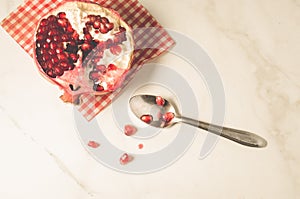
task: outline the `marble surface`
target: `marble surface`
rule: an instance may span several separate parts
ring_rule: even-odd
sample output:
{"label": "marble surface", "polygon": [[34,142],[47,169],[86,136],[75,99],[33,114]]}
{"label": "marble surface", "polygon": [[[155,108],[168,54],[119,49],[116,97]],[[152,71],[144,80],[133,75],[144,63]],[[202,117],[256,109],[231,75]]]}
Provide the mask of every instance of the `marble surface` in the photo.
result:
{"label": "marble surface", "polygon": [[[201,0],[174,1],[168,0],[158,1],[142,0],[141,3],[167,28],[187,35],[203,47],[214,62],[222,78],[226,96],[226,114],[225,125],[248,129],[258,132],[269,141],[267,149],[254,150],[220,139],[212,153],[203,160],[198,160],[199,150],[205,138],[205,133],[200,133],[183,157],[164,170],[146,175],[133,175],[116,172],[95,161],[82,146],[75,130],[72,106],[63,104],[59,99],[60,91],[41,77],[36,70],[30,57],[0,27],[0,136],[0,198],[11,199],[17,198],[72,199],[112,198],[151,199],[169,198],[180,199],[186,198],[193,199],[203,198],[276,199],[286,198],[295,199],[300,197],[300,151],[299,147],[300,137],[300,67],[299,53],[300,49],[300,0],[255,0],[249,1],[227,0]],[[1,0],[0,21],[20,4],[21,0]],[[155,62],[168,64],[180,68],[181,61],[174,61],[172,55],[167,54]],[[209,99],[203,95],[201,110],[208,110]],[[111,111],[110,107],[98,116],[110,115]],[[209,119],[209,113],[202,113],[201,119]]]}

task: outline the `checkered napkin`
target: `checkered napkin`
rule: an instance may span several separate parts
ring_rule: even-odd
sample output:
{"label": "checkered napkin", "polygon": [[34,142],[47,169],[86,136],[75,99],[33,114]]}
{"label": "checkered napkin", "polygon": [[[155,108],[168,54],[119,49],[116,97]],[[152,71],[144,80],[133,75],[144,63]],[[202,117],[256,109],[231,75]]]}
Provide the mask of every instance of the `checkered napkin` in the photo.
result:
{"label": "checkered napkin", "polygon": [[[127,77],[123,87],[118,89],[112,93],[100,96],[96,96],[91,94],[83,94],[81,97],[81,102],[78,106],[78,109],[88,121],[91,120],[106,107],[110,104],[115,97],[121,92],[125,85],[129,82],[144,63],[156,57],[165,52],[175,44],[175,42],[149,12],[136,0],[85,0],[85,2],[92,2],[97,3],[102,6],[116,10],[133,30],[135,45],[134,57],[131,70]],[[35,30],[39,19],[48,13],[48,12],[64,3],[67,0],[27,0],[24,4],[20,6],[6,18],[0,24],[8,33],[29,55],[33,57],[33,45]]]}

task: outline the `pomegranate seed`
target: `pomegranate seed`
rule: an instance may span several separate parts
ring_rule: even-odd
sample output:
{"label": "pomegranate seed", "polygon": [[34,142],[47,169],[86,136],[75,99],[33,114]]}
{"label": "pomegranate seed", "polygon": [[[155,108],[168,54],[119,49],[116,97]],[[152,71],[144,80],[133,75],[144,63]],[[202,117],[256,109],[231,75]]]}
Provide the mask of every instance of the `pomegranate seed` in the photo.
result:
{"label": "pomegranate seed", "polygon": [[94,141],[89,141],[88,144],[89,147],[93,148],[97,148],[101,145],[100,144]]}
{"label": "pomegranate seed", "polygon": [[87,51],[91,49],[91,45],[87,43],[85,43],[81,45],[81,49],[84,51]]}
{"label": "pomegranate seed", "polygon": [[84,35],[84,36],[87,41],[91,41],[93,39],[91,34],[88,32],[85,34]]}
{"label": "pomegranate seed", "polygon": [[54,29],[53,29],[49,31],[48,34],[50,36],[58,35],[59,34],[58,30]]}
{"label": "pomegranate seed", "polygon": [[57,54],[58,59],[61,60],[67,60],[67,58],[68,58],[66,53],[61,53]]}
{"label": "pomegranate seed", "polygon": [[56,51],[57,54],[59,54],[63,52],[64,51],[63,48],[57,48]]}
{"label": "pomegranate seed", "polygon": [[40,23],[40,26],[44,26],[48,25],[48,20],[46,19],[42,19]]}
{"label": "pomegranate seed", "polygon": [[50,45],[48,43],[44,43],[42,47],[45,49],[48,49]]}
{"label": "pomegranate seed", "polygon": [[78,58],[79,60],[79,55],[77,54],[71,53],[69,56],[73,62],[77,62]]}
{"label": "pomegranate seed", "polygon": [[143,149],[144,145],[143,144],[139,144],[138,147],[139,149]]}
{"label": "pomegranate seed", "polygon": [[117,70],[117,66],[113,64],[109,64],[107,68],[107,69],[111,71],[112,70]]}
{"label": "pomegranate seed", "polygon": [[54,74],[53,70],[49,69],[51,70],[49,70],[46,72],[48,76],[52,78],[56,78],[56,74]]}
{"label": "pomegranate seed", "polygon": [[119,29],[120,32],[125,32],[126,30],[124,27],[120,26]]}
{"label": "pomegranate seed", "polygon": [[46,42],[49,43],[53,40],[49,37],[47,39],[46,37]]}
{"label": "pomegranate seed", "polygon": [[135,134],[137,130],[134,126],[130,125],[125,125],[124,130],[124,134],[128,136],[131,136]]}
{"label": "pomegranate seed", "polygon": [[48,54],[44,54],[43,57],[43,61],[47,62],[45,61],[50,60],[50,56]]}
{"label": "pomegranate seed", "polygon": [[175,114],[171,112],[169,112],[165,113],[162,117],[162,120],[167,123],[171,122],[174,118],[175,116]]}
{"label": "pomegranate seed", "polygon": [[108,23],[109,23],[109,21],[106,17],[102,17],[101,20],[101,22],[105,24]]}
{"label": "pomegranate seed", "polygon": [[66,13],[64,12],[60,12],[56,15],[61,19],[67,18],[66,17]]}
{"label": "pomegranate seed", "polygon": [[118,45],[115,45],[110,47],[110,52],[114,55],[119,55],[122,51],[122,47]]}
{"label": "pomegranate seed", "polygon": [[103,73],[106,71],[106,66],[104,65],[97,65],[94,67],[94,71],[100,72]]}
{"label": "pomegranate seed", "polygon": [[39,30],[38,28],[37,33],[42,34],[44,34],[46,31],[46,27],[39,27]]}
{"label": "pomegranate seed", "polygon": [[109,31],[113,29],[114,28],[114,24],[112,23],[107,23],[106,26]]}
{"label": "pomegranate seed", "polygon": [[51,50],[52,49],[56,49],[57,48],[57,44],[55,42],[51,42],[50,45]]}
{"label": "pomegranate seed", "polygon": [[60,60],[56,57],[53,57],[51,60],[51,61],[53,64],[57,64],[59,61]]}
{"label": "pomegranate seed", "polygon": [[64,72],[64,70],[63,69],[58,67],[54,67],[53,71],[56,75],[57,76],[62,76]]}
{"label": "pomegranate seed", "polygon": [[53,69],[55,65],[51,62],[47,62],[49,63],[46,63],[47,68],[49,69]]}
{"label": "pomegranate seed", "polygon": [[107,26],[106,28],[105,24],[101,23],[100,26],[100,31],[102,34],[106,34],[108,31]]}
{"label": "pomegranate seed", "polygon": [[156,104],[159,106],[164,106],[165,102],[164,98],[160,97],[162,96],[157,96],[156,99]]}
{"label": "pomegranate seed", "polygon": [[70,24],[68,27],[67,25],[66,31],[69,33],[73,33],[74,31],[74,30]]}
{"label": "pomegranate seed", "polygon": [[89,78],[94,81],[98,81],[100,77],[99,73],[97,71],[93,71],[89,73]]}
{"label": "pomegranate seed", "polygon": [[93,91],[98,91],[99,92],[104,91],[104,87],[98,84],[95,84],[93,88],[95,90]]}
{"label": "pomegranate seed", "polygon": [[120,157],[120,161],[119,159],[121,165],[125,165],[129,163],[131,161],[132,161],[133,158],[126,153],[125,153]]}
{"label": "pomegranate seed", "polygon": [[152,115],[144,115],[140,117],[141,120],[146,123],[149,124],[153,121],[153,119]]}
{"label": "pomegranate seed", "polygon": [[44,35],[40,34],[37,34],[36,37],[37,42],[38,41],[42,41],[44,39]]}
{"label": "pomegranate seed", "polygon": [[51,15],[47,18],[49,22],[55,22],[57,20],[56,16],[52,15]]}
{"label": "pomegranate seed", "polygon": [[101,32],[99,30],[95,30],[95,33],[98,34]]}
{"label": "pomegranate seed", "polygon": [[101,22],[99,21],[95,21],[93,24],[93,28],[97,29],[101,28],[100,27]]}
{"label": "pomegranate seed", "polygon": [[92,25],[96,19],[96,16],[94,15],[89,15],[87,16],[88,22],[90,22]]}
{"label": "pomegranate seed", "polygon": [[69,37],[68,39],[68,35],[64,34],[61,36],[62,41],[64,42],[68,41]]}
{"label": "pomegranate seed", "polygon": [[49,49],[48,51],[49,55],[55,55],[56,53],[56,51],[52,49]]}
{"label": "pomegranate seed", "polygon": [[66,61],[62,61],[60,64],[60,67],[64,70],[69,70],[70,66]]}
{"label": "pomegranate seed", "polygon": [[57,35],[53,36],[53,41],[58,42],[62,41],[61,40],[61,37]]}
{"label": "pomegranate seed", "polygon": [[72,36],[72,40],[73,39],[76,41],[80,40],[79,39],[79,35],[75,30],[72,34],[71,38]]}

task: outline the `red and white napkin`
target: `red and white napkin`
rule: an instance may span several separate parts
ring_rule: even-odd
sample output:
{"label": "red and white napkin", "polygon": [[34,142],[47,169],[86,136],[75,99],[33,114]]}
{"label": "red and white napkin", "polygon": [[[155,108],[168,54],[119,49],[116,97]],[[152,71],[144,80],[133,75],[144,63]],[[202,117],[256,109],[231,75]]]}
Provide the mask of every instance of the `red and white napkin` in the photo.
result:
{"label": "red and white napkin", "polygon": [[[132,65],[133,70],[129,75],[124,85],[126,85],[130,79],[132,79],[139,68],[146,62],[160,55],[165,52],[175,44],[174,40],[169,35],[149,12],[136,0],[91,0],[86,2],[93,2],[105,7],[116,10],[120,15],[134,31],[134,36],[135,46],[134,57]],[[7,16],[0,24],[3,28],[32,58],[33,56],[33,50],[34,36],[38,21],[51,10],[56,8],[65,2],[67,0],[27,0],[14,11]],[[81,104],[77,106],[79,110],[87,120],[91,120],[106,107],[110,104],[115,97],[119,94],[124,87],[124,86],[111,93],[101,96],[97,96],[90,94],[83,94],[81,97]]]}

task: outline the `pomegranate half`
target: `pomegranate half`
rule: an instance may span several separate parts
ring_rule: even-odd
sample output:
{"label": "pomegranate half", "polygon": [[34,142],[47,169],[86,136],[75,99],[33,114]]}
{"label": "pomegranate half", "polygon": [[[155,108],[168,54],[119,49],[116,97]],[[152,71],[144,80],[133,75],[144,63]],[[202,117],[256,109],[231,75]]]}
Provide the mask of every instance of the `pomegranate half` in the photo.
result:
{"label": "pomegranate half", "polygon": [[67,2],[49,13],[40,20],[35,34],[34,51],[35,60],[39,70],[44,77],[64,90],[63,100],[69,102],[73,102],[76,97],[84,93],[91,93],[95,95],[101,95],[115,90],[121,86],[124,79],[131,66],[134,48],[133,38],[131,29],[115,10],[105,8],[95,3],[77,2]]}

